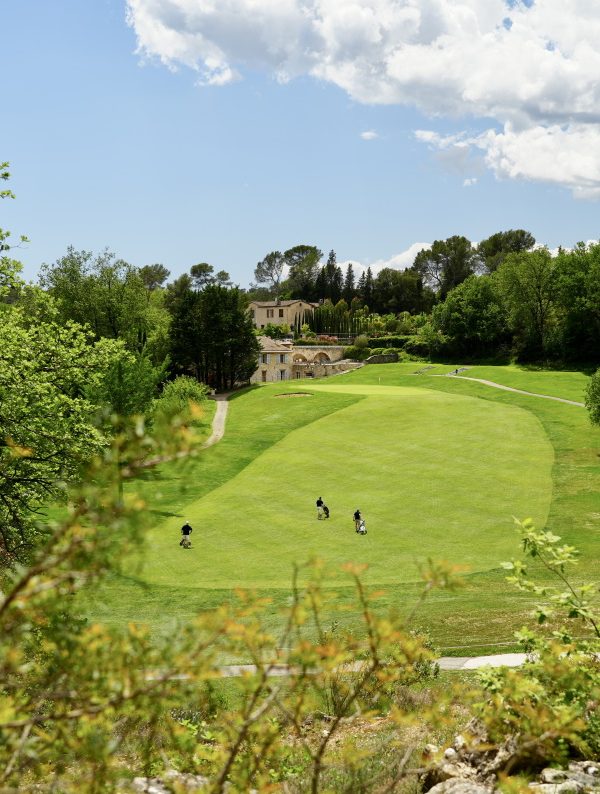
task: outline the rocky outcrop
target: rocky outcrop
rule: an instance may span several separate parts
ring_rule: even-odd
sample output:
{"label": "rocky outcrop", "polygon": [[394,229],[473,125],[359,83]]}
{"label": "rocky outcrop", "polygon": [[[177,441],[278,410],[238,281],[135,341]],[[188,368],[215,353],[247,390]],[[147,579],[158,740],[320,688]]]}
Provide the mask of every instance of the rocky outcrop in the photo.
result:
{"label": "rocky outcrop", "polygon": [[[462,735],[456,736],[452,746],[443,750],[433,745],[426,745],[423,758],[430,763],[420,778],[423,790],[432,794],[489,794],[498,790],[498,781],[501,774],[509,774],[519,771],[528,771],[540,767],[542,759],[529,756],[525,758],[520,754],[518,744],[514,738],[509,738],[500,746],[490,745],[482,729],[475,721],[468,726],[469,741]],[[535,780],[528,785],[532,794],[600,794],[600,762],[572,761],[566,769],[543,768]]]}

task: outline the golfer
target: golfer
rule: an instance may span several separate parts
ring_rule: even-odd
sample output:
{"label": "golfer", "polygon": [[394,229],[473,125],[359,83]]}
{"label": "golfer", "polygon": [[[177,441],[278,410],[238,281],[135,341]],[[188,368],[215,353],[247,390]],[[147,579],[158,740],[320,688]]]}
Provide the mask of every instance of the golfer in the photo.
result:
{"label": "golfer", "polygon": [[355,529],[358,533],[361,523],[362,519],[361,513],[359,509],[358,509],[354,512],[353,519],[354,517]]}
{"label": "golfer", "polygon": [[317,516],[319,520],[320,518],[321,520],[323,511],[324,503],[321,496],[317,499],[316,503],[317,511]]}
{"label": "golfer", "polygon": [[186,523],[182,526],[181,531],[182,537],[179,546],[183,546],[185,541],[189,542],[190,538],[189,537],[193,530],[190,524],[186,520]]}

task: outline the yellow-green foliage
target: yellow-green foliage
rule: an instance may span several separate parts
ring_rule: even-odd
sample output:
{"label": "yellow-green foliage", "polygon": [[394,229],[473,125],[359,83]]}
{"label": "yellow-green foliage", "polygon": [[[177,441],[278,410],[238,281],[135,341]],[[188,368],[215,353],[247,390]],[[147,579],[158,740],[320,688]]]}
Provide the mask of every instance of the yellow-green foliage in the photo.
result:
{"label": "yellow-green foliage", "polygon": [[[533,760],[564,761],[573,751],[585,757],[597,757],[600,752],[600,617],[597,608],[598,585],[573,584],[568,572],[577,564],[577,550],[560,542],[561,538],[548,531],[539,530],[528,520],[519,524],[526,560],[513,561],[505,566],[511,573],[508,581],[540,598],[536,613],[539,626],[552,626],[544,633],[524,629],[517,635],[529,655],[529,661],[519,670],[500,669],[481,673],[481,680],[490,697],[479,708],[479,712],[492,740],[498,742],[508,735],[516,736],[517,750],[512,761],[513,765],[524,765]],[[529,572],[536,568],[554,576],[539,585]]]}
{"label": "yellow-green foliage", "polygon": [[[310,790],[319,792],[330,744],[342,726],[355,719],[368,720],[380,697],[389,699],[393,689],[421,677],[433,655],[396,617],[376,614],[372,604],[378,596],[363,587],[360,568],[348,567],[347,574],[356,589],[356,608],[363,615],[361,632],[329,632],[322,624],[322,611],[336,602],[335,594],[321,585],[324,573],[318,562],[297,573],[279,635],[265,631],[261,618],[266,603],[250,593],[238,592],[238,601],[202,615],[160,643],[142,626],[132,624],[120,631],[78,619],[73,593],[117,567],[128,547],[139,541],[146,524],[146,506],[138,496],[121,497],[120,479],[133,479],[151,460],[157,463],[190,451],[195,441],[191,429],[174,420],[161,443],[147,434],[141,419],[123,423],[111,447],[94,461],[83,484],[72,492],[68,516],[53,528],[52,539],[30,568],[16,570],[6,580],[0,604],[0,784],[22,790],[39,782],[62,792],[111,790],[123,776],[151,772],[169,765],[208,775],[213,791],[222,791],[229,782],[235,791],[266,788],[286,774],[292,736]],[[238,707],[210,723],[178,717],[185,711],[206,715],[214,704],[208,684],[220,677],[219,661],[225,658],[245,659],[256,666],[242,675]],[[307,738],[305,724],[322,708],[333,685],[337,691],[336,705],[325,730]],[[451,567],[432,564],[424,574],[423,594],[454,579]],[[390,719],[397,727],[415,719],[415,715],[396,705]],[[277,678],[270,674],[283,662],[289,669],[289,675]],[[392,774],[405,776],[404,762]],[[428,719],[428,708],[418,719]]]}

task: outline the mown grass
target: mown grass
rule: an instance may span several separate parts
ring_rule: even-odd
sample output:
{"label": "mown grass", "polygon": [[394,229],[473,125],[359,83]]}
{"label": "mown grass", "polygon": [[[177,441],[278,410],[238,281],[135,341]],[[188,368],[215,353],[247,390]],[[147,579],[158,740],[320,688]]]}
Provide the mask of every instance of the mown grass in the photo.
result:
{"label": "mown grass", "polygon": [[[325,549],[333,566],[358,551],[372,561],[371,581],[386,583],[379,604],[407,614],[418,596],[418,563],[430,556],[475,563],[461,591],[433,593],[419,611],[416,622],[427,629],[442,652],[459,655],[511,649],[512,632],[529,619],[530,599],[508,587],[498,561],[518,554],[518,538],[511,528],[511,515],[533,515],[585,553],[576,578],[586,579],[595,573],[600,525],[600,431],[591,428],[582,408],[498,390],[459,378],[413,377],[417,364],[370,366],[339,379],[300,385],[315,396],[297,399],[272,398],[273,389],[254,389],[233,399],[224,440],[184,468],[166,466],[155,479],[140,484],[147,497],[163,494],[150,508],[166,514],[149,537],[145,567],[132,567],[89,595],[84,607],[88,616],[118,623],[129,620],[151,623],[156,631],[171,631],[175,624],[233,597],[232,587],[244,582],[272,600],[264,615],[265,626],[276,632],[288,595],[285,568],[296,555],[300,563],[312,552]],[[192,552],[177,548],[177,525],[193,510],[199,511]],[[349,518],[358,496],[370,526],[367,538],[354,536]],[[313,501],[321,491],[332,508],[331,524],[314,521]],[[548,386],[557,373],[533,373],[548,376],[547,386],[534,389],[572,398],[564,382]],[[340,582],[337,586],[341,606],[352,604],[351,591]],[[485,377],[502,383],[505,368],[492,368]],[[343,619],[350,627],[359,623],[351,608]],[[426,487],[437,470],[435,499]],[[406,528],[403,537],[393,537],[392,524]],[[492,517],[499,508],[503,513],[502,531]],[[393,396],[398,385],[410,389],[403,398]],[[250,531],[244,524],[252,514],[257,520]],[[289,384],[278,391],[299,390],[299,384]],[[477,486],[483,471],[485,487]]]}

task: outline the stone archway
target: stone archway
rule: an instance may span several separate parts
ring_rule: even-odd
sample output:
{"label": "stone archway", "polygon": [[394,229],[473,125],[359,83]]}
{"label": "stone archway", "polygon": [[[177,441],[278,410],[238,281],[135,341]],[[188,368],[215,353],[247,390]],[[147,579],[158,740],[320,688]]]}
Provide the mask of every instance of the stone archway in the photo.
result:
{"label": "stone archway", "polygon": [[330,363],[331,360],[328,354],[323,351],[319,351],[314,357],[314,359],[313,359],[315,363]]}

